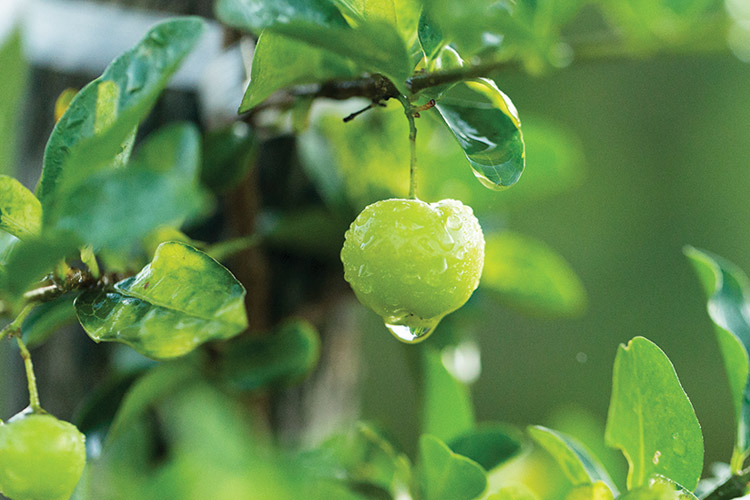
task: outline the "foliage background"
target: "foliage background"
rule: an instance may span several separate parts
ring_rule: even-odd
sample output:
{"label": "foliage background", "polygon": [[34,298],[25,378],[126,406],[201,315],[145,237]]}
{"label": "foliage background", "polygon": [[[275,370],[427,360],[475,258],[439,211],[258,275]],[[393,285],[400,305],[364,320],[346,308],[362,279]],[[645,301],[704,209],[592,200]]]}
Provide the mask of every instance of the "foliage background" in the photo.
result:
{"label": "foliage background", "polygon": [[[749,206],[746,195],[750,190],[750,68],[727,52],[577,64],[541,77],[532,77],[519,70],[506,70],[494,76],[516,105],[522,118],[541,115],[574,134],[582,152],[581,179],[575,188],[512,208],[504,215],[514,230],[543,240],[567,259],[583,281],[588,293],[588,309],[581,317],[567,320],[531,317],[492,303],[476,329],[482,353],[482,376],[472,388],[479,420],[501,420],[519,424],[544,423],[569,431],[561,423],[561,409],[573,406],[586,412],[603,427],[610,390],[612,363],[617,345],[638,334],[650,338],[669,355],[692,402],[703,429],[708,463],[729,457],[732,439],[731,407],[722,366],[700,287],[681,250],[686,243],[709,249],[750,270]],[[417,421],[414,394],[409,378],[409,361],[402,346],[391,338],[372,314],[354,305],[355,313],[363,325],[359,371],[362,418],[380,420],[407,449],[414,449]],[[78,378],[89,376],[112,348],[94,345],[80,333],[67,332],[35,358],[49,409],[63,419],[71,416],[87,381]],[[23,167],[41,164],[41,147],[52,126],[49,115],[60,87],[54,76],[37,67],[29,84],[20,119]],[[0,343],[1,360],[0,411],[5,417],[19,410],[24,395],[5,381],[23,379],[13,345]],[[182,95],[170,109],[161,119],[195,116],[194,101]],[[286,160],[283,143],[265,147],[265,172],[271,172]],[[67,344],[68,359],[53,354],[62,344]],[[534,169],[533,151],[529,151],[528,171]],[[82,372],[77,367],[83,360],[92,361]],[[36,174],[22,173],[31,186]]]}

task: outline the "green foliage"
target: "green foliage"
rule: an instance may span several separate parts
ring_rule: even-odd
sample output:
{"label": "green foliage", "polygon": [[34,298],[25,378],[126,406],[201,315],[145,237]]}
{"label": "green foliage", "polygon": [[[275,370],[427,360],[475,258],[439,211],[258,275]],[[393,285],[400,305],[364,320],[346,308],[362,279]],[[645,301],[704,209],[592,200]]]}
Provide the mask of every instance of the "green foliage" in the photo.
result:
{"label": "green foliage", "polygon": [[41,228],[42,208],[38,199],[16,179],[0,174],[0,229],[7,232],[20,239],[38,235]]}
{"label": "green foliage", "polygon": [[420,440],[420,458],[419,481],[424,500],[438,500],[450,498],[457,500],[470,500],[475,498],[484,491],[487,485],[486,475],[482,468],[470,459],[454,453],[441,440],[429,435],[424,435]]}
{"label": "green foliage", "polygon": [[[522,453],[524,445],[524,437],[520,431],[508,425],[500,424],[482,424],[471,428],[450,440],[449,445],[452,451],[475,461],[487,471],[491,471]],[[446,391],[447,395],[451,394]]]}
{"label": "green foliage", "polygon": [[209,340],[230,338],[242,332],[248,325],[244,304],[245,289],[225,268],[202,252],[179,242],[168,242],[159,246],[152,262],[139,273],[116,284],[114,292],[92,291],[84,293],[75,300],[77,317],[90,337],[96,341],[118,341],[129,345],[142,354],[157,359],[165,359],[183,355],[191,351],[198,345]]}
{"label": "green foliage", "polygon": [[422,431],[448,442],[472,429],[475,423],[474,411],[468,387],[452,375],[443,364],[441,351],[430,347],[423,349],[422,360],[424,367],[424,401]]}
{"label": "green foliage", "polygon": [[691,490],[697,485],[703,467],[703,440],[700,427],[692,406],[680,384],[671,362],[657,346],[643,337],[636,337],[627,344],[619,346],[613,370],[613,386],[605,436],[608,444],[621,450],[628,460],[630,467],[627,480],[628,490],[646,485],[653,474],[660,474]]}
{"label": "green foliage", "polygon": [[27,64],[23,55],[20,30],[15,30],[4,40],[0,40],[0,66],[3,70],[4,75],[0,82],[0,130],[0,135],[3,139],[0,143],[0,174],[11,174],[15,173],[16,158],[18,119],[19,108],[27,80]]}
{"label": "green foliage", "polygon": [[735,443],[735,460],[743,461],[750,453],[750,401],[747,396],[750,392],[750,381],[748,377],[750,370],[748,355],[750,351],[750,323],[747,318],[748,296],[748,278],[743,272],[730,262],[708,252],[691,247],[686,247],[685,253],[698,274],[708,299],[707,309],[714,324],[717,338],[722,355],[731,391],[737,428]]}

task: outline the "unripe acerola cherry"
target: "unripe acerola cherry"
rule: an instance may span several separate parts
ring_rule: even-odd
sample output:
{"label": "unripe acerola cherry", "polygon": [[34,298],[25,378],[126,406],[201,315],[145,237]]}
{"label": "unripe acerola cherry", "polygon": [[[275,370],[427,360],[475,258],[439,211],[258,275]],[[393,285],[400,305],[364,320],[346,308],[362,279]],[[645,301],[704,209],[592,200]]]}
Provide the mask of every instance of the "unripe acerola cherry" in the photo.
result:
{"label": "unripe acerola cherry", "polygon": [[480,226],[470,207],[464,205],[459,201],[447,199],[431,204],[415,199],[387,199],[367,206],[358,216],[345,234],[345,241],[341,254],[346,279],[352,287],[360,302],[382,316],[388,329],[400,340],[410,343],[421,341],[429,335],[445,315],[461,307],[469,298],[478,285],[484,261],[484,237]]}

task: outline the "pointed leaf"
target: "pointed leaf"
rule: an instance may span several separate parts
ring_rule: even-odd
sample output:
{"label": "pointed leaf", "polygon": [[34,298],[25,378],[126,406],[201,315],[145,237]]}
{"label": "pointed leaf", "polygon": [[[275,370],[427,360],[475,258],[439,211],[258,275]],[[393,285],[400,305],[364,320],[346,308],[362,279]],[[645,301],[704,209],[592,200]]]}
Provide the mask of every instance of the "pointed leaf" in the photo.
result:
{"label": "pointed leaf", "polygon": [[53,231],[64,231],[77,236],[80,241],[92,245],[96,250],[107,249],[128,251],[148,232],[165,223],[179,223],[203,213],[207,205],[207,193],[199,186],[200,148],[200,136],[196,128],[189,124],[177,124],[162,129],[150,137],[135,159],[125,168],[99,172],[84,180],[55,204],[50,206],[45,215],[45,227]]}
{"label": "pointed leaf", "polygon": [[437,104],[439,112],[463,149],[478,180],[486,187],[496,190],[503,190],[515,184],[522,174],[525,163],[525,150],[520,121],[515,107],[508,97],[490,80],[483,79],[456,85],[447,91]]}
{"label": "pointed leaf", "polygon": [[298,21],[318,24],[322,26],[347,26],[346,21],[337,8],[329,0],[219,0],[216,4],[216,12],[217,18],[227,25],[240,29],[244,29],[259,35],[262,29],[279,24]]}
{"label": "pointed leaf", "polygon": [[262,102],[278,89],[300,84],[322,82],[338,78],[350,78],[359,74],[351,61],[329,51],[272,31],[265,31],[259,37],[253,57],[250,82],[242,101],[239,112],[248,111]]}
{"label": "pointed leaf", "polygon": [[629,464],[627,482],[628,490],[645,485],[653,474],[660,474],[691,490],[696,487],[702,470],[703,460],[703,441],[700,427],[692,406],[679,381],[671,363],[665,354],[652,342],[642,337],[635,337],[626,345],[620,345],[614,364],[612,392],[605,434],[607,445],[621,449]]}
{"label": "pointed leaf", "polygon": [[39,234],[41,228],[42,208],[38,199],[24,186],[14,178],[4,175],[0,175],[0,229],[5,231],[20,239]]}
{"label": "pointed leaf", "polygon": [[154,27],[136,46],[113,61],[99,78],[89,84],[77,94],[51,134],[45,150],[42,175],[36,191],[44,207],[51,203],[52,195],[61,188],[60,182],[72,188],[81,180],[109,163],[126,161],[129,141],[134,129],[150,110],[169,79],[197,42],[205,24],[200,18],[182,18],[163,22]]}
{"label": "pointed leaf", "polygon": [[467,385],[456,379],[443,365],[441,351],[426,346],[422,351],[424,368],[424,378],[423,433],[427,433],[447,441],[473,428],[475,422],[473,406]]}
{"label": "pointed leaf", "polygon": [[471,500],[476,498],[486,489],[487,481],[485,472],[478,464],[467,458],[454,453],[441,440],[429,435],[422,435],[419,446],[420,456],[419,483],[424,494],[424,500]]}
{"label": "pointed leaf", "polygon": [[708,313],[715,325],[716,335],[723,358],[733,400],[737,430],[735,441],[735,453],[741,456],[747,456],[750,452],[750,366],[748,358],[750,351],[750,318],[748,312],[750,305],[750,283],[746,275],[732,263],[708,252],[687,246],[684,251],[698,274],[708,299]]}
{"label": "pointed leaf", "polygon": [[611,490],[611,494],[618,495],[618,491],[605,469],[585,446],[573,438],[560,432],[540,426],[530,426],[528,430],[529,435],[556,460],[565,474],[574,486],[587,485],[592,485],[598,481],[602,482]]}
{"label": "pointed leaf", "polygon": [[529,237],[507,231],[486,235],[485,264],[480,284],[482,288],[494,292],[504,301],[525,311],[564,316],[573,316],[579,314],[585,309],[586,303],[585,289],[577,275],[566,261],[552,249],[542,242]]}
{"label": "pointed leaf", "polygon": [[241,390],[256,390],[271,387],[282,387],[299,381],[315,367],[320,354],[320,338],[314,327],[305,321],[289,321],[272,334],[266,337],[235,342],[231,350],[227,352],[222,361],[221,370],[224,380],[234,388]]}
{"label": "pointed leaf", "polygon": [[244,303],[245,289],[228,270],[205,254],[183,243],[167,242],[159,246],[152,262],[135,276],[117,283],[115,292],[93,291],[82,294],[75,301],[76,312],[82,325],[91,338],[97,341],[117,341],[129,345],[142,354],[157,359],[163,359],[184,355],[206,341],[229,338],[243,331],[248,326]]}

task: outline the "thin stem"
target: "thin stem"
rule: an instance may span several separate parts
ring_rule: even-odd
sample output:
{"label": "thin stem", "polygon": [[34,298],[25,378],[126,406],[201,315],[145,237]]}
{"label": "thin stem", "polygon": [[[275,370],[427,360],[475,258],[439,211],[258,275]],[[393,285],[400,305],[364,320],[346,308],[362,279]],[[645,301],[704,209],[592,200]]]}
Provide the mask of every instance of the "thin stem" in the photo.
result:
{"label": "thin stem", "polygon": [[737,475],[741,473],[744,463],[747,458],[747,453],[743,453],[736,445],[733,449],[733,451],[730,463],[730,469],[732,474]]}
{"label": "thin stem", "polygon": [[416,138],[417,132],[415,120],[415,109],[406,97],[402,96],[398,96],[398,99],[404,107],[404,111],[408,121],[409,125],[410,157],[410,177],[409,198],[413,199],[417,198],[416,192],[417,188],[417,165],[416,142]]}
{"label": "thin stem", "polygon": [[27,378],[30,406],[33,412],[37,413],[42,412],[39,398],[37,385],[31,355],[21,337],[20,331],[16,336],[16,337],[20,352],[24,363]]}
{"label": "thin stem", "polygon": [[702,500],[727,500],[739,497],[744,496],[750,482],[750,469],[745,469],[738,474],[734,474],[723,483],[718,486],[712,491],[703,497]]}
{"label": "thin stem", "polygon": [[0,331],[0,341],[6,336],[10,337],[20,335],[21,327],[23,323],[27,317],[32,311],[36,304],[27,304],[21,311],[13,321]]}

